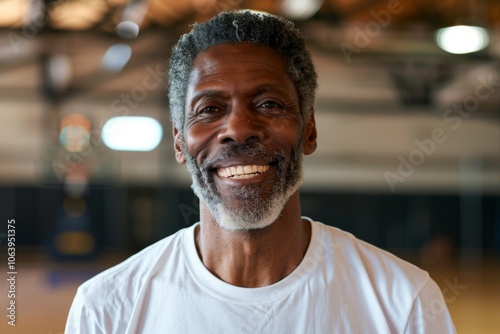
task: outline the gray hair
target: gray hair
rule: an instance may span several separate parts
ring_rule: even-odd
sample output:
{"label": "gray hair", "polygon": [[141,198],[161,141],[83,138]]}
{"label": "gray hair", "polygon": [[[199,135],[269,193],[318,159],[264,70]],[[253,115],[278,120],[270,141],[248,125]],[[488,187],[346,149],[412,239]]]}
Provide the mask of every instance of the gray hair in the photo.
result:
{"label": "gray hair", "polygon": [[304,120],[309,116],[309,110],[314,106],[315,92],[317,85],[317,75],[310,54],[305,45],[305,39],[298,30],[293,27],[293,23],[283,18],[267,14],[247,10],[241,11],[222,12],[210,20],[200,24],[195,24],[190,32],[182,36],[174,47],[170,58],[169,79],[169,90],[170,112],[172,122],[179,130],[183,132],[185,113],[185,102],[188,82],[193,63],[198,54],[210,47],[220,44],[229,43],[250,43],[270,47],[279,53],[284,58],[287,72],[294,84],[298,94],[300,107]]}

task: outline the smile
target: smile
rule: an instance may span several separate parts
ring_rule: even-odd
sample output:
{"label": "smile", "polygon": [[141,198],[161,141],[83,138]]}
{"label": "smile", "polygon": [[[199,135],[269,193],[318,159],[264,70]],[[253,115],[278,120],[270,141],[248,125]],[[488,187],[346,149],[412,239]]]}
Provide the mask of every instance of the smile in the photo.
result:
{"label": "smile", "polygon": [[224,178],[243,179],[250,178],[262,174],[266,172],[270,169],[270,165],[243,165],[241,166],[234,166],[223,168],[219,168],[217,171],[218,176]]}

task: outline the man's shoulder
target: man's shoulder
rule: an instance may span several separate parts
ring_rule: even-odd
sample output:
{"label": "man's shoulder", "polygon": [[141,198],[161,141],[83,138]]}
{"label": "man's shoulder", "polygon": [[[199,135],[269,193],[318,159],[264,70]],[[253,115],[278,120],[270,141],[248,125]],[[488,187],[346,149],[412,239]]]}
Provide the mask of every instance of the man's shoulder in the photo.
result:
{"label": "man's shoulder", "polygon": [[357,238],[352,234],[335,227],[329,226],[319,222],[315,222],[318,228],[318,232],[317,236],[318,240],[317,247],[323,247],[330,252],[336,263],[341,263],[344,269],[368,277],[373,284],[378,285],[392,284],[410,286],[417,291],[423,287],[430,278],[427,272],[385,250]]}
{"label": "man's shoulder", "polygon": [[98,274],[84,283],[79,287],[78,292],[83,297],[90,303],[105,298],[122,302],[129,296],[135,296],[148,279],[160,270],[168,266],[170,262],[178,261],[181,256],[180,246],[182,242],[183,235],[189,229],[183,229],[162,239],[138,252],[122,262]]}
{"label": "man's shoulder", "polygon": [[323,268],[323,275],[329,277],[333,294],[341,294],[345,291],[349,291],[349,298],[354,301],[351,308],[369,309],[372,315],[378,313],[385,318],[386,324],[396,332],[403,332],[406,325],[418,300],[425,300],[430,296],[435,299],[441,298],[441,294],[437,286],[425,271],[406,261],[386,251],[359,239],[349,233],[336,228],[315,222],[317,231],[315,245],[320,248],[315,250],[315,254],[322,255],[329,260]]}

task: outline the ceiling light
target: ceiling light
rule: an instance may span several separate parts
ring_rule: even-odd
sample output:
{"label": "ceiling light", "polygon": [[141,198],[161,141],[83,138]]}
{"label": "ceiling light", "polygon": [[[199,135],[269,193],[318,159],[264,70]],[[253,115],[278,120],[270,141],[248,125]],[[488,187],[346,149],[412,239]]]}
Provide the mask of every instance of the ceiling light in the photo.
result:
{"label": "ceiling light", "polygon": [[440,48],[450,53],[457,54],[463,54],[475,52],[484,49],[489,43],[489,39],[488,32],[483,28],[475,26],[459,25],[440,29],[436,32],[435,37],[437,43]]}
{"label": "ceiling light", "polygon": [[121,22],[117,25],[116,30],[117,35],[121,37],[121,38],[130,39],[137,37],[139,33],[140,29],[138,24],[134,22],[130,21],[125,21]]}
{"label": "ceiling light", "polygon": [[105,124],[102,131],[102,137],[104,144],[112,150],[125,151],[150,151],[156,148],[162,139],[163,131],[161,124],[156,120],[150,117],[137,117],[121,116],[109,119]]}
{"label": "ceiling light", "polygon": [[115,44],[110,47],[106,52],[103,57],[102,61],[102,65],[107,71],[114,72],[118,72],[123,69],[123,67],[127,64],[131,57],[132,51],[130,46],[126,44]]}
{"label": "ceiling light", "polygon": [[285,16],[291,19],[300,20],[304,20],[309,18],[313,16],[321,7],[323,3],[323,0],[283,0],[281,7],[281,13]]}
{"label": "ceiling light", "polygon": [[149,4],[149,0],[129,0],[127,5],[124,9],[119,23],[116,28],[116,34],[122,38],[130,39],[135,38],[139,35],[141,23],[142,23],[148,10]]}

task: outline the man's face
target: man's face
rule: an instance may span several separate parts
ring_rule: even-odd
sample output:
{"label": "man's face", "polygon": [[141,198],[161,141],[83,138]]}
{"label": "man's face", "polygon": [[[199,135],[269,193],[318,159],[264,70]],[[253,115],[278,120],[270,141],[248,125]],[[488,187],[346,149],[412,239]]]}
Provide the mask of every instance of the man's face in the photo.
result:
{"label": "man's face", "polygon": [[186,162],[193,181],[193,188],[198,197],[204,202],[220,226],[234,230],[263,228],[275,222],[289,198],[298,190],[302,180],[302,153],[310,154],[314,151],[316,135],[313,118],[305,122],[299,108],[298,96],[293,83],[286,72],[283,58],[271,48],[249,44],[222,44],[209,48],[196,57],[190,77],[186,97],[185,123],[182,131],[174,130],[177,161]]}

